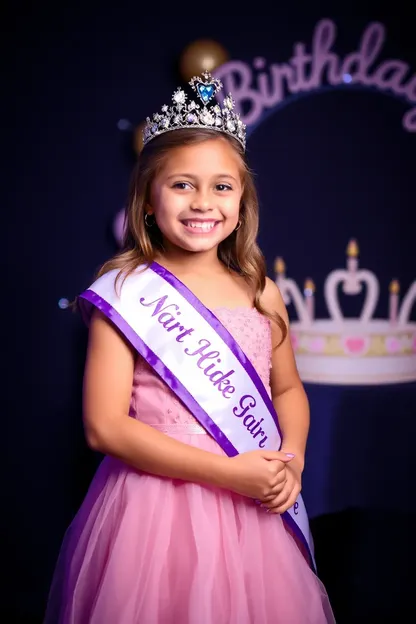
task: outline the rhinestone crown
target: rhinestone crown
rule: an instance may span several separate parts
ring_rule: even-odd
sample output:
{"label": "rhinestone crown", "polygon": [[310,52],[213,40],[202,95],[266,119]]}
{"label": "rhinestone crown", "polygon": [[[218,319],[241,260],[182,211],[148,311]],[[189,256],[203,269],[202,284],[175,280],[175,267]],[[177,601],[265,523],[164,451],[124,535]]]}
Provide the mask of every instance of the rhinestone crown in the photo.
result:
{"label": "rhinestone crown", "polygon": [[224,98],[222,108],[214,99],[216,95],[223,87],[221,81],[215,78],[208,72],[204,72],[201,77],[193,77],[189,83],[201,103],[191,99],[187,101],[188,97],[183,89],[179,88],[174,92],[172,98],[173,106],[164,105],[159,113],[155,113],[152,118],[147,117],[145,127],[143,131],[143,144],[145,145],[155,137],[172,130],[187,128],[209,128],[229,135],[237,139],[245,151],[246,135],[246,126],[241,120],[239,114],[234,111],[235,103],[231,94]]}

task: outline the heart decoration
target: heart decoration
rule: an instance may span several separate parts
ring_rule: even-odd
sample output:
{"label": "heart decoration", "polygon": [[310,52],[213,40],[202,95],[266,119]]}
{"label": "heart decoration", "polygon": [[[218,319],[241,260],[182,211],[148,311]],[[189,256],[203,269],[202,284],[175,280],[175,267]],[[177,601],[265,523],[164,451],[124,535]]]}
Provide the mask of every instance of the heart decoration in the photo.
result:
{"label": "heart decoration", "polygon": [[206,104],[210,101],[214,94],[215,89],[213,84],[209,84],[207,85],[199,83],[197,85],[197,90],[203,102]]}
{"label": "heart decoration", "polygon": [[358,356],[364,355],[367,351],[369,346],[369,339],[364,337],[348,337],[343,340],[343,344],[345,352],[349,355]]}

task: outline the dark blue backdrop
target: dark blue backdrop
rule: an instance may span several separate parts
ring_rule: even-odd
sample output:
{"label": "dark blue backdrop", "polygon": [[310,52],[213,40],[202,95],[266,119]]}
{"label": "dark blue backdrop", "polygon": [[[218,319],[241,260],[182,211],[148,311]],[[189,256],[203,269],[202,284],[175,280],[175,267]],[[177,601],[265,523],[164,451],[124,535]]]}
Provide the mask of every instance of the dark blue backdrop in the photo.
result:
{"label": "dark blue backdrop", "polygon": [[[168,100],[179,81],[175,64],[185,46],[194,39],[211,37],[221,42],[234,58],[249,61],[259,55],[276,62],[289,59],[294,41],[309,42],[317,19],[334,18],[340,30],[337,50],[341,55],[354,49],[369,20],[381,20],[388,28],[384,56],[404,59],[416,70],[413,27],[405,13],[394,19],[374,12],[359,18],[278,9],[274,17],[263,12],[221,19],[215,11],[199,20],[160,10],[144,13],[136,3],[125,2],[110,10],[88,6],[82,9],[15,6],[7,16],[4,116],[5,188],[4,210],[7,263],[3,272],[9,344],[6,393],[7,465],[6,478],[7,600],[2,601],[10,622],[39,622],[63,533],[80,504],[99,458],[87,449],[83,438],[80,403],[86,332],[77,317],[57,307],[60,297],[72,298],[88,285],[97,266],[116,250],[110,227],[114,216],[123,205],[134,157],[130,135],[116,128],[121,117],[138,123]],[[405,289],[416,276],[414,245],[414,183],[416,136],[403,131],[400,120],[407,108],[403,102],[377,93],[331,91],[300,99],[269,118],[249,139],[249,159],[257,174],[262,214],[260,240],[272,277],[274,256],[284,256],[290,273],[301,285],[308,272],[320,284],[331,269],[344,265],[346,243],[351,236],[359,240],[362,264],[379,274],[383,296],[377,313],[387,315],[387,286],[396,275]],[[387,621],[398,617],[409,596],[411,551],[410,528],[416,512],[409,496],[416,477],[411,458],[411,436],[415,433],[416,393],[414,383],[395,387],[344,388],[307,386],[313,412],[304,493],[312,519],[321,574],[329,589],[340,622]],[[325,315],[324,302],[318,299],[317,314]]]}

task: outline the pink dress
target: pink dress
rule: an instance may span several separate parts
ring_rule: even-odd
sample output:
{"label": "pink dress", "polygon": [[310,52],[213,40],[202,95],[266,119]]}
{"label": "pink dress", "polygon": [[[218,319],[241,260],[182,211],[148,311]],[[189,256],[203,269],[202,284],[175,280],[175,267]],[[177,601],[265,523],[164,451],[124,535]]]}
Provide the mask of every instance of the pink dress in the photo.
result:
{"label": "pink dress", "polygon": [[[114,458],[106,457],[99,467],[84,502],[66,534],[52,584],[44,624],[326,624],[334,620],[325,589],[311,570],[283,525],[280,516],[268,514],[250,499],[227,491],[138,472]],[[140,357],[135,369],[130,412],[132,416],[179,440],[214,453],[224,454],[220,448]],[[242,308],[231,310],[221,308],[214,311],[249,357],[268,390],[271,358],[271,339],[269,322],[254,309]]]}

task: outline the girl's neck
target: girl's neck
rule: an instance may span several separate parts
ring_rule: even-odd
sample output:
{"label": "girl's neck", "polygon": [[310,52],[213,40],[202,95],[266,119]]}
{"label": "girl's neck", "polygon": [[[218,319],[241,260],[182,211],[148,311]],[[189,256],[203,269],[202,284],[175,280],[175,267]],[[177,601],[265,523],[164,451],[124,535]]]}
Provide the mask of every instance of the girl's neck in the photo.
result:
{"label": "girl's neck", "polygon": [[157,262],[173,272],[184,274],[188,273],[211,274],[220,272],[224,272],[225,267],[218,257],[217,252],[217,248],[204,252],[198,253],[175,249],[170,249],[157,255],[155,259]]}

